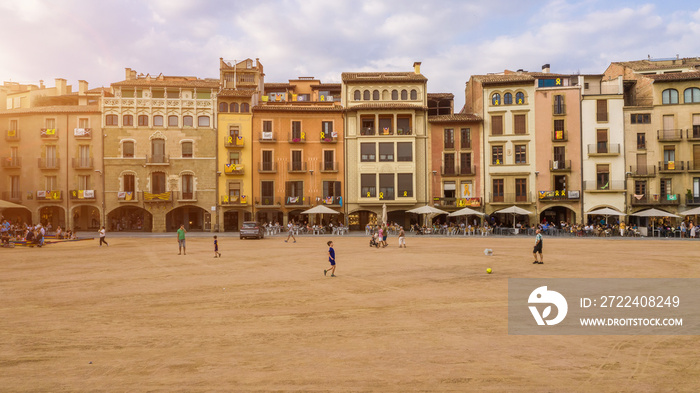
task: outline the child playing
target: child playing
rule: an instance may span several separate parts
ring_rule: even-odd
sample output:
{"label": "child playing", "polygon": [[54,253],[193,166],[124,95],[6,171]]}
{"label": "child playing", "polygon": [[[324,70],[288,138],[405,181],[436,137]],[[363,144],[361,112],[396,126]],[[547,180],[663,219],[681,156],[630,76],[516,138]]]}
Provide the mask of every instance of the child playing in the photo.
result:
{"label": "child playing", "polygon": [[217,257],[221,257],[221,253],[219,252],[218,251],[218,242],[216,234],[214,237],[214,248],[215,258]]}
{"label": "child playing", "polygon": [[328,240],[327,244],[329,247],[328,253],[329,263],[331,264],[331,268],[327,270],[324,270],[324,276],[327,275],[327,272],[331,271],[331,277],[336,277],[334,273],[336,265],[335,260],[335,253],[333,247],[333,242]]}

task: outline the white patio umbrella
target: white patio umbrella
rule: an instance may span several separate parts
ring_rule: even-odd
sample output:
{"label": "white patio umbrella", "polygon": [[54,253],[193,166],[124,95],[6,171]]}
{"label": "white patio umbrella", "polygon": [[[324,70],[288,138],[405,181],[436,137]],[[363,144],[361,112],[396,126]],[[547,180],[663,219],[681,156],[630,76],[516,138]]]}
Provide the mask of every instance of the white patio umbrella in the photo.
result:
{"label": "white patio umbrella", "polygon": [[527,210],[517,207],[516,205],[496,211],[492,214],[513,214],[513,228],[515,228],[515,216],[518,215],[529,215],[533,214],[533,213]]}
{"label": "white patio umbrella", "polygon": [[387,209],[387,208],[386,204],[383,204],[382,209],[382,218],[381,216],[382,222],[385,226],[386,225],[388,220]]}
{"label": "white patio umbrella", "polygon": [[626,214],[617,211],[613,209],[609,208],[606,207],[588,212],[587,215],[603,215],[605,218],[606,225],[608,222],[608,217],[611,216],[625,216]]}
{"label": "white patio umbrella", "polygon": [[4,209],[5,208],[24,208],[24,206],[7,201],[3,200],[0,200],[0,210]]}
{"label": "white patio umbrella", "polygon": [[451,213],[448,215],[454,217],[458,216],[475,215],[483,216],[486,214],[467,207],[464,208],[459,210]]}
{"label": "white patio umbrella", "polygon": [[[667,217],[680,218],[680,216],[661,210],[653,208],[631,214],[631,216],[656,218],[657,217]],[[655,223],[652,219],[652,238],[655,228]]]}
{"label": "white patio umbrella", "polygon": [[690,215],[700,215],[700,207],[698,207],[682,212],[681,212],[677,214],[687,216]]}
{"label": "white patio umbrella", "polygon": [[406,211],[409,213],[412,213],[424,215],[441,214],[448,214],[448,212],[438,209],[428,205],[417,208]]}
{"label": "white patio umbrella", "polygon": [[[340,213],[327,207],[323,205],[318,205],[301,213],[302,214],[340,214]],[[314,221],[315,223],[315,216],[309,221]],[[321,217],[321,220],[323,220],[323,217]]]}

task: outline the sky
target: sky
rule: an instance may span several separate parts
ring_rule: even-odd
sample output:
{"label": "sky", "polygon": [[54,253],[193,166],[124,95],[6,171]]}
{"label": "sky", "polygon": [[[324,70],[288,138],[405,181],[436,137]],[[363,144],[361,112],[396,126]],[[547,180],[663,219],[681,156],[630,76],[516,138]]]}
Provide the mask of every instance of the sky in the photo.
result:
{"label": "sky", "polygon": [[0,0],[0,80],[35,84],[44,79],[46,86],[54,86],[54,78],[64,78],[77,89],[77,80],[87,80],[91,89],[123,80],[127,66],[141,73],[219,78],[219,58],[226,60],[261,59],[267,83],[312,76],[326,83],[341,82],[341,72],[392,71],[412,71],[415,60],[422,62],[421,71],[428,79],[428,93],[454,93],[457,112],[464,104],[464,88],[471,75],[516,70],[541,71],[543,64],[551,64],[551,72],[601,74],[612,61],[700,56],[700,4],[694,1],[658,0],[649,1],[555,0],[550,1],[510,0],[473,1],[361,0],[291,0],[271,1],[202,0]]}

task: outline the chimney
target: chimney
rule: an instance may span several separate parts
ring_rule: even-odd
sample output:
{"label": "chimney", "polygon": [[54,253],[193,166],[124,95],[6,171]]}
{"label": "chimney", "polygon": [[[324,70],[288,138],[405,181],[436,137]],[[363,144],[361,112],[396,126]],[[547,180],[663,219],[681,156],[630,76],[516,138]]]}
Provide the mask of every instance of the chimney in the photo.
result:
{"label": "chimney", "polygon": [[125,80],[133,80],[137,79],[136,76],[136,71],[131,69],[132,68],[125,68]]}
{"label": "chimney", "polygon": [[58,96],[61,96],[66,94],[67,90],[67,80],[62,78],[56,78],[55,81],[56,91]]}
{"label": "chimney", "polygon": [[45,88],[44,81],[42,80],[38,81],[40,82],[40,89],[44,89]]}
{"label": "chimney", "polygon": [[78,91],[79,95],[86,95],[88,88],[88,82],[84,80],[79,80],[79,89]]}
{"label": "chimney", "polygon": [[414,62],[413,66],[414,68],[414,73],[416,74],[420,74],[420,70],[421,62]]}
{"label": "chimney", "polygon": [[550,73],[550,64],[544,64],[542,67],[542,72],[545,73]]}

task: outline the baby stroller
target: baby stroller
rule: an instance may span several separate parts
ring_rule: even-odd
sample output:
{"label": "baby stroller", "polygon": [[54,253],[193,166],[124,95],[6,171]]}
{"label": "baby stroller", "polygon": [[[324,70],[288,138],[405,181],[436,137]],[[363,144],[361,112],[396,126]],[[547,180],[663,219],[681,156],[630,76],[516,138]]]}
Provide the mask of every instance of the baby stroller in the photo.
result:
{"label": "baby stroller", "polygon": [[377,238],[375,233],[370,239],[369,244],[370,247],[375,246],[373,247],[379,248],[379,243],[377,242]]}

